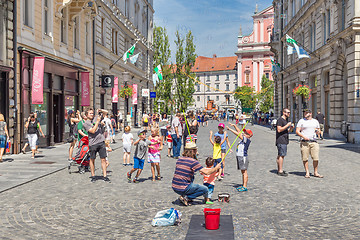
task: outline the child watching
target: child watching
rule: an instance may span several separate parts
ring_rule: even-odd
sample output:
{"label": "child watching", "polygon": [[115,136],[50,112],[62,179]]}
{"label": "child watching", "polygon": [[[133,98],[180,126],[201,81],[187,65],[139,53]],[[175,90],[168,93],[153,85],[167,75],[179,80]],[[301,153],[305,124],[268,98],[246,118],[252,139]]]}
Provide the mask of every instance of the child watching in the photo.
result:
{"label": "child watching", "polygon": [[[221,154],[221,145],[225,140],[224,138],[223,141],[222,141],[220,136],[214,136],[214,141],[213,138],[213,133],[214,132],[210,131],[210,141],[213,146],[213,153],[214,167],[222,161]],[[219,169],[219,173],[218,180],[220,181],[222,180],[221,175],[220,176],[223,167],[223,163],[221,163],[221,168]]]}
{"label": "child watching", "polygon": [[131,128],[129,127],[131,126],[126,126],[125,129],[125,131],[122,136],[123,148],[124,153],[123,158],[123,166],[131,165],[130,163],[130,159],[131,147],[133,143],[133,137],[132,133],[130,133]]}
{"label": "child watching", "polygon": [[[219,123],[218,128],[218,132],[213,135],[216,136],[220,136],[222,141],[221,148],[221,158],[223,159],[223,163],[221,172],[219,175],[219,180],[221,180],[224,176],[225,161],[226,149],[226,145],[230,148],[230,143],[228,137],[228,135],[226,131],[224,131],[225,126],[223,123]],[[223,140],[226,140],[226,144],[224,141]],[[229,151],[232,152],[232,150]]]}
{"label": "child watching", "polygon": [[169,125],[167,125],[166,130],[167,130],[166,137],[168,149],[168,155],[167,155],[170,159],[171,155],[171,151],[173,146],[172,145],[172,140],[173,142],[171,135],[171,126]]}
{"label": "child watching", "polygon": [[230,123],[230,125],[234,127],[237,130],[230,129],[228,126],[227,129],[236,135],[239,136],[240,140],[239,144],[238,144],[236,157],[238,170],[241,170],[243,183],[240,187],[236,188],[239,192],[243,192],[248,190],[247,187],[248,177],[247,170],[249,162],[248,157],[247,159],[248,153],[248,149],[251,142],[250,138],[254,135],[250,129],[244,129],[242,134],[240,129],[235,125]]}
{"label": "child watching", "polygon": [[137,173],[133,181],[135,183],[139,183],[139,177],[143,169],[144,163],[145,162],[146,152],[148,148],[148,145],[153,144],[148,140],[146,138],[146,130],[140,130],[138,133],[139,139],[134,142],[134,144],[136,147],[134,155],[134,166],[131,170],[131,171],[127,173],[127,178],[130,183],[131,181],[131,174],[137,170]]}
{"label": "child watching", "polygon": [[[148,140],[150,141],[152,145],[147,148],[149,148],[148,159],[148,163],[151,163],[152,181],[159,180],[161,180],[160,169],[160,162],[161,158],[160,151],[162,150],[163,146],[163,142],[162,137],[159,136],[159,128],[152,125],[151,130],[151,136],[149,136]],[[157,175],[155,178],[155,166],[157,171]]]}
{"label": "child watching", "polygon": [[186,137],[186,143],[190,142],[192,141],[196,143],[197,139],[196,130],[197,130],[195,126],[191,126],[189,129],[190,133],[190,135]]}
{"label": "child watching", "polygon": [[[206,204],[213,204],[211,198],[214,190],[215,180],[218,175],[218,172],[216,171],[209,175],[204,175],[206,174],[201,173],[204,177],[204,181],[203,179],[204,185],[208,187],[208,195],[205,201]],[[206,160],[206,168],[204,169],[210,169],[213,167],[214,163],[214,159],[210,157],[209,156]]]}

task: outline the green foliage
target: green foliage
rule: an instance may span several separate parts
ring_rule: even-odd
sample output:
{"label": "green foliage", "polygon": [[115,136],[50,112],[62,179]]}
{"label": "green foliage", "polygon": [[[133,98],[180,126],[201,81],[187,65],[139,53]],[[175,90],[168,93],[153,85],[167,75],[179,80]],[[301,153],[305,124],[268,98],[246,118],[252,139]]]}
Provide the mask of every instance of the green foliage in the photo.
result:
{"label": "green foliage", "polygon": [[267,76],[263,75],[261,83],[261,87],[262,91],[259,93],[258,98],[260,101],[260,105],[259,107],[260,111],[265,112],[267,112],[274,107],[274,100],[273,102],[274,96],[274,86],[273,81],[265,77]]}
{"label": "green foliage", "polygon": [[254,94],[254,89],[248,86],[241,86],[243,87],[238,87],[235,91],[234,98],[240,101],[243,108],[254,108],[256,104],[257,97],[255,93]]}
{"label": "green foliage", "polygon": [[[166,28],[158,27],[155,26],[153,36],[154,34],[154,45],[153,43],[154,51],[153,64],[154,68],[159,65],[162,67],[163,80],[158,82],[155,89],[156,93],[156,98],[154,102],[154,109],[158,110],[158,104],[160,104],[160,108],[161,112],[165,112],[169,114],[173,109],[171,92],[172,88],[172,83],[173,77],[171,73],[170,64],[171,53],[170,49],[169,38],[166,31]],[[158,103],[159,99],[164,100],[165,103]]]}
{"label": "green foliage", "polygon": [[176,53],[176,68],[175,77],[176,81],[175,94],[176,106],[181,112],[186,110],[193,102],[193,98],[192,96],[195,91],[194,82],[189,76],[195,77],[195,74],[190,72],[194,65],[197,56],[195,52],[195,46],[193,40],[193,36],[191,31],[187,32],[185,40],[180,34],[178,30],[176,33],[176,38],[175,42],[177,50]]}

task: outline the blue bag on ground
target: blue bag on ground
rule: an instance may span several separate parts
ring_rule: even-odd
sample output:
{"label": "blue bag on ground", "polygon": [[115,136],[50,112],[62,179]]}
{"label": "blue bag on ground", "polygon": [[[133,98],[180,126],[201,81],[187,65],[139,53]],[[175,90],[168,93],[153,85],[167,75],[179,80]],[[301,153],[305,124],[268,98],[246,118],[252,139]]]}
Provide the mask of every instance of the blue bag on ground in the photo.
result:
{"label": "blue bag on ground", "polygon": [[165,226],[178,225],[181,221],[181,212],[173,208],[171,208],[169,209],[160,211],[157,213],[152,221],[152,226]]}

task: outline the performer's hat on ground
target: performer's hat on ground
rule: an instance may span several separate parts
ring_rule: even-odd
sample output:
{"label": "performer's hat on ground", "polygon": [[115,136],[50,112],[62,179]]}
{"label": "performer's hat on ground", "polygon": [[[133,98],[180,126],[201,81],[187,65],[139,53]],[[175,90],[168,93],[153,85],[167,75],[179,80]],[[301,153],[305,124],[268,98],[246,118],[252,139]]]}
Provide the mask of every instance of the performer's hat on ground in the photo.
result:
{"label": "performer's hat on ground", "polygon": [[186,142],[185,149],[189,150],[196,149],[197,149],[197,144],[196,146],[195,142],[188,142],[187,144]]}
{"label": "performer's hat on ground", "polygon": [[244,129],[243,132],[248,133],[246,134],[250,135],[251,138],[253,136],[253,132],[249,129]]}

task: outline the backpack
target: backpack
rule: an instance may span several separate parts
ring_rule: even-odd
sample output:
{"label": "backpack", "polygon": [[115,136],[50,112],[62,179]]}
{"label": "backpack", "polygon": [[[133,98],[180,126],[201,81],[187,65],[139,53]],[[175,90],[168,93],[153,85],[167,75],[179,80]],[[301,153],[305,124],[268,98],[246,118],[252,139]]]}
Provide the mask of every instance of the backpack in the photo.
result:
{"label": "backpack", "polygon": [[114,118],[112,118],[111,121],[112,127],[115,128],[116,128],[116,122]]}
{"label": "backpack", "polygon": [[148,123],[148,118],[146,116],[144,119],[144,123]]}

